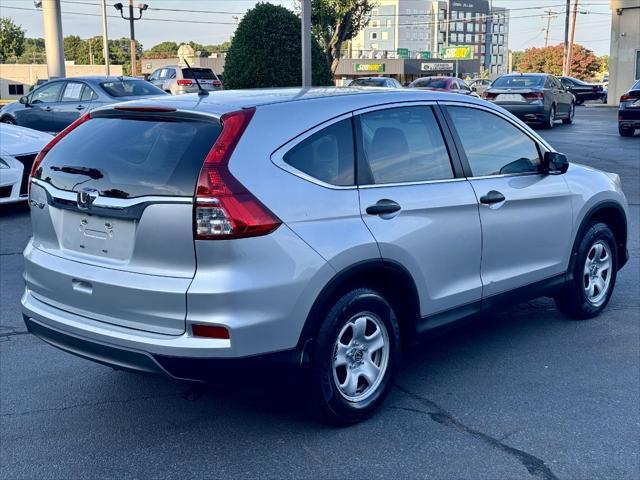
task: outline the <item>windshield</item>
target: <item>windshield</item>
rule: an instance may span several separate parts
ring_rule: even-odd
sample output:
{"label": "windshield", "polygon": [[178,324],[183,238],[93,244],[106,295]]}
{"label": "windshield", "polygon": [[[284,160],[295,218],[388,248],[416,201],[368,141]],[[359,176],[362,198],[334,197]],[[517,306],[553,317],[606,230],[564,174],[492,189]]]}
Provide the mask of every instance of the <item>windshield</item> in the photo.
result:
{"label": "windshield", "polygon": [[387,85],[385,79],[381,78],[369,78],[365,79],[358,79],[354,80],[351,84],[353,86],[371,86],[378,87]]}
{"label": "windshield", "polygon": [[430,78],[413,81],[412,85],[414,87],[423,87],[441,89],[446,89],[448,85],[448,79],[438,78]]}
{"label": "windshield", "polygon": [[186,79],[194,79],[194,78],[206,80],[215,80],[214,74],[212,70],[207,68],[182,68],[183,77]]}
{"label": "windshield", "polygon": [[545,77],[541,76],[525,75],[519,75],[517,76],[506,76],[500,77],[493,82],[492,88],[523,88],[542,87],[544,84]]}
{"label": "windshield", "polygon": [[100,83],[101,88],[109,95],[113,97],[141,96],[158,95],[163,95],[166,93],[145,80],[136,80],[124,79],[120,80]]}

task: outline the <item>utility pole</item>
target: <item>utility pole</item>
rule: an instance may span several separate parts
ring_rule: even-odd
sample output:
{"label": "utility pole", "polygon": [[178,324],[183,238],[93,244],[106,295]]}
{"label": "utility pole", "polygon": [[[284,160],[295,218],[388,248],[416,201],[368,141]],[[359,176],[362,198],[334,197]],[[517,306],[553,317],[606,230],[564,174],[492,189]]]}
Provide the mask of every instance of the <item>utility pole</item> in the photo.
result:
{"label": "utility pole", "polygon": [[569,26],[570,6],[571,0],[566,0],[565,17],[564,43],[563,68],[563,76],[567,76],[567,60],[569,40]]}
{"label": "utility pole", "polygon": [[575,0],[573,12],[572,25],[571,35],[569,45],[567,57],[566,74],[568,77],[571,73],[571,67],[573,48],[575,35],[576,21],[579,0]]}
{"label": "utility pole", "polygon": [[545,38],[544,47],[547,48],[548,46],[548,40],[550,31],[550,27],[552,18],[554,18],[557,13],[558,12],[554,12],[550,8],[543,13],[547,13],[547,26],[545,30]]}
{"label": "utility pole", "polygon": [[301,42],[302,54],[302,87],[310,87],[312,84],[312,68],[311,45],[311,0],[301,0],[302,14]]}
{"label": "utility pole", "polygon": [[136,49],[134,22],[141,19],[143,10],[144,12],[148,7],[148,5],[142,3],[137,6],[139,13],[137,17],[134,17],[134,11],[133,0],[129,0],[129,4],[128,8],[129,12],[129,16],[127,18],[124,14],[124,7],[122,3],[118,3],[114,4],[114,8],[120,12],[122,18],[129,21],[130,25],[130,46],[131,68],[131,75],[135,76],[137,72]]}
{"label": "utility pole", "polygon": [[90,38],[86,41],[88,42],[89,58],[89,64],[92,65],[94,64],[94,60],[92,47],[91,38]]}
{"label": "utility pole", "polygon": [[60,0],[44,0],[35,4],[42,7],[44,28],[45,46],[48,75],[48,79],[61,78],[66,77],[65,67],[62,30]]}
{"label": "utility pole", "polygon": [[110,64],[109,53],[108,40],[107,25],[106,4],[106,0],[101,0],[102,19],[103,41],[103,52],[105,67],[105,75],[108,76],[110,75]]}

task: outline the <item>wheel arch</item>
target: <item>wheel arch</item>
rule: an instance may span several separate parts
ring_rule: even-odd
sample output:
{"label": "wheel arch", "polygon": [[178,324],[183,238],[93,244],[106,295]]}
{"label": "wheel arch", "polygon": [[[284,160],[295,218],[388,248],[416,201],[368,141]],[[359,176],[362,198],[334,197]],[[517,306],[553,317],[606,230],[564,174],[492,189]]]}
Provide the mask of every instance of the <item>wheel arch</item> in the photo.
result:
{"label": "wheel arch", "polygon": [[575,262],[577,246],[583,237],[590,224],[595,221],[604,223],[611,229],[616,240],[617,266],[618,270],[623,267],[627,260],[627,221],[626,214],[623,208],[619,203],[612,201],[605,201],[592,206],[586,213],[582,219],[573,243],[572,248],[571,260],[568,271],[572,273]]}
{"label": "wheel arch", "polygon": [[315,338],[324,316],[336,300],[352,289],[360,287],[370,288],[380,293],[390,302],[396,314],[400,326],[402,342],[408,342],[415,336],[416,322],[420,314],[419,298],[417,288],[411,275],[406,268],[394,261],[383,259],[373,259],[357,263],[337,273],[325,286],[315,300],[306,319],[298,344],[302,346]]}

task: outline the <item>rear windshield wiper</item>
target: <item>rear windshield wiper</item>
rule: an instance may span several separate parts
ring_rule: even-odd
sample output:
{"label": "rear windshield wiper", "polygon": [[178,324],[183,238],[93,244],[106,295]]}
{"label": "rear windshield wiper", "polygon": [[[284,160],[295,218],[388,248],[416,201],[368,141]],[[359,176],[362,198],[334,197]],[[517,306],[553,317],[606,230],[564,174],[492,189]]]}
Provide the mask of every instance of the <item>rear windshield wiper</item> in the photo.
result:
{"label": "rear windshield wiper", "polygon": [[78,166],[65,166],[58,167],[60,166],[50,166],[51,170],[55,171],[59,171],[64,173],[73,174],[84,175],[96,180],[104,177],[101,171],[95,168],[84,167]]}

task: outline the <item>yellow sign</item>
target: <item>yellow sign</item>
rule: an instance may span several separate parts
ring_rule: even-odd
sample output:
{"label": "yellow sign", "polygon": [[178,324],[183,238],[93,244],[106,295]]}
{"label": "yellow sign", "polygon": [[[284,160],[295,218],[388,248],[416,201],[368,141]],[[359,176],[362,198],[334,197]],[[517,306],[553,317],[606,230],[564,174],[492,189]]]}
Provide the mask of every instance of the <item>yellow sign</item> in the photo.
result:
{"label": "yellow sign", "polygon": [[473,59],[473,51],[472,46],[452,46],[450,47],[443,47],[441,54],[441,59],[450,60],[454,60]]}
{"label": "yellow sign", "polygon": [[354,72],[376,72],[380,73],[385,72],[385,63],[372,63],[370,64],[354,64]]}

